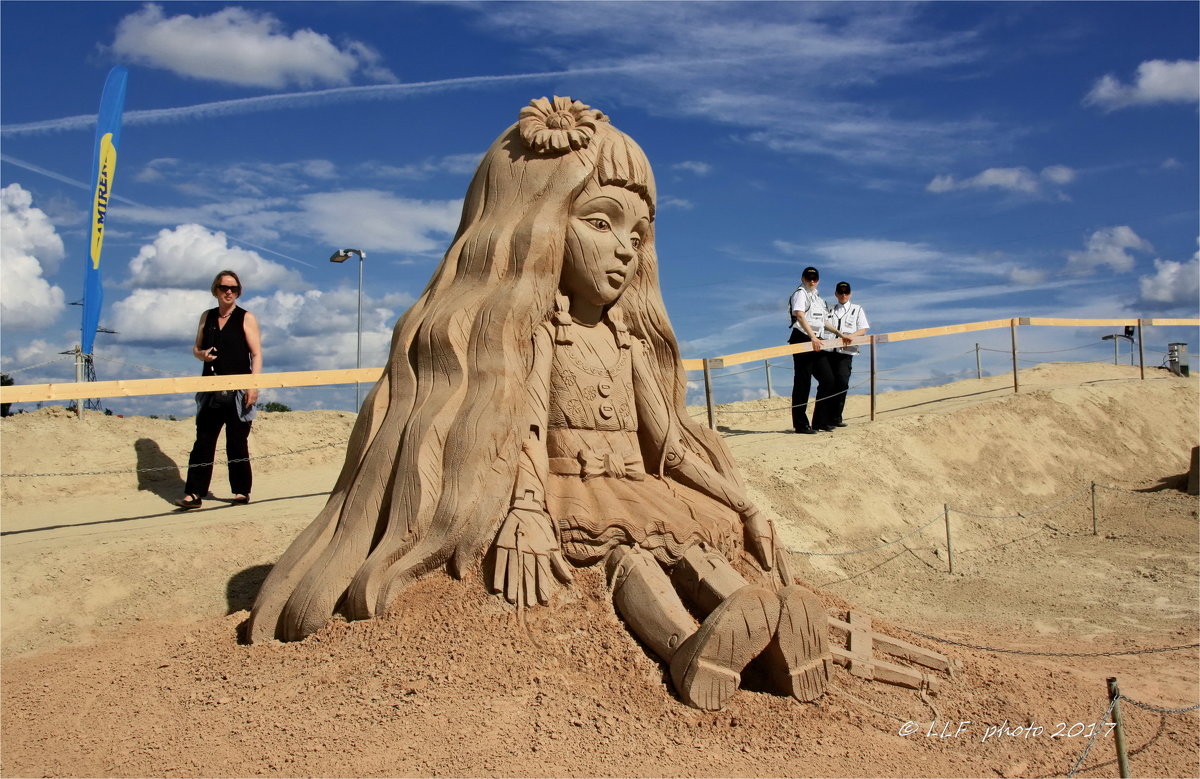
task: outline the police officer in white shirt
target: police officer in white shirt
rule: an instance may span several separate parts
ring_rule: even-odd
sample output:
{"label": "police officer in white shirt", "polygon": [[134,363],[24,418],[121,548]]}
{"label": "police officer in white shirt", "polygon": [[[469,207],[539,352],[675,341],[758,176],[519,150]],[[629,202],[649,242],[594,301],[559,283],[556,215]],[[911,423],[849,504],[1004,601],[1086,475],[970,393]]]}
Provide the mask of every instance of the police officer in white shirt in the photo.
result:
{"label": "police officer in white shirt", "polygon": [[843,345],[828,351],[827,359],[829,363],[833,381],[832,396],[822,401],[824,408],[823,421],[832,427],[846,427],[842,416],[850,379],[853,356],[859,353],[857,345],[850,345],[852,339],[866,334],[870,324],[861,306],[850,302],[852,292],[849,282],[839,281],[835,288],[836,304],[828,311],[825,326],[827,331],[841,340]]}
{"label": "police officer in white shirt", "polygon": [[[829,403],[821,404],[821,399],[832,391],[833,378],[827,357],[829,353],[822,343],[828,311],[827,303],[816,294],[820,276],[817,269],[809,266],[802,273],[802,283],[790,297],[788,306],[792,321],[788,344],[813,343],[812,351],[793,354],[794,370],[794,382],[792,396],[792,419],[794,432],[804,434],[813,434],[818,429],[833,430],[825,416]],[[808,421],[807,406],[813,377],[817,379],[817,400],[814,404],[812,424]]]}

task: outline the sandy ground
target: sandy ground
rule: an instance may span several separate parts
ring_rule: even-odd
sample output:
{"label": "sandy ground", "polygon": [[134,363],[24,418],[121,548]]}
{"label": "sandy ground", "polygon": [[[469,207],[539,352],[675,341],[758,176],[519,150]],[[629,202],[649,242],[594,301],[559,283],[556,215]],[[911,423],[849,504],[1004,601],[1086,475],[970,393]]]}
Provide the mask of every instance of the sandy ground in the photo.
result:
{"label": "sandy ground", "polygon": [[[831,693],[807,706],[747,686],[719,714],[694,711],[675,699],[661,664],[633,639],[613,613],[599,571],[582,571],[552,605],[518,617],[473,579],[428,578],[408,590],[384,619],[332,624],[302,643],[238,645],[237,630],[269,566],[320,507],[335,477],[352,417],[334,412],[264,414],[251,435],[256,483],[251,506],[231,506],[221,467],[204,510],[173,511],[194,429],[191,422],[88,415],[82,423],[54,408],[0,422],[2,613],[1,773],[6,776],[589,776],[1054,776],[1071,771],[1106,707],[1105,678],[1115,676],[1128,697],[1171,709],[1200,701],[1198,650],[1073,658],[1047,654],[1124,652],[1200,642],[1200,547],[1196,499],[1181,490],[1198,432],[1199,382],[1151,370],[1141,382],[1136,368],[1089,363],[1045,365],[1023,372],[1018,395],[1007,376],[887,394],[870,422],[866,397],[850,398],[846,429],[818,436],[789,435],[785,400],[770,399],[723,406],[718,421],[759,505],[774,519],[799,577],[818,588],[831,614],[844,617],[848,607],[873,618],[876,629],[943,653],[962,664],[935,696],[854,677],[838,667]],[[1153,712],[1122,705],[1134,776],[1200,776],[1200,715]],[[1117,776],[1112,734],[1097,739],[1077,775]],[[966,644],[1030,652],[1008,655],[917,637],[905,629]],[[943,511],[951,506],[954,572],[949,574]],[[1098,483],[1099,535],[1092,534],[1091,483]],[[928,524],[902,542],[857,555],[813,556],[878,547]],[[118,471],[87,476],[22,476],[84,471]]]}

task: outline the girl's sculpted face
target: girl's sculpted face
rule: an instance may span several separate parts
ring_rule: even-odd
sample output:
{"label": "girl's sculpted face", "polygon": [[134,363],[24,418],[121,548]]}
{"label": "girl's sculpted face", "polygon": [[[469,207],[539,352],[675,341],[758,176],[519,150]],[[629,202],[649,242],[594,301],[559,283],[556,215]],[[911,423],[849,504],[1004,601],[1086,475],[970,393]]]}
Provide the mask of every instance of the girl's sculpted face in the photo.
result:
{"label": "girl's sculpted face", "polygon": [[571,312],[579,318],[598,320],[603,308],[617,301],[631,283],[638,270],[638,250],[650,232],[649,208],[639,195],[622,187],[611,185],[601,186],[593,182],[577,197],[571,208],[566,237],[566,250],[560,284],[561,289],[571,300]]}

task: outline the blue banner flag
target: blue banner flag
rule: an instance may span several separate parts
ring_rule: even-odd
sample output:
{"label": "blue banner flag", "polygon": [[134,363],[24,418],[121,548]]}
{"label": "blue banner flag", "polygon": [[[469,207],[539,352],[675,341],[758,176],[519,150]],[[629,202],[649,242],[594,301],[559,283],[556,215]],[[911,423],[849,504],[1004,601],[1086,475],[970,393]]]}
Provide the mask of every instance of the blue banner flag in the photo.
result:
{"label": "blue banner flag", "polygon": [[92,353],[103,300],[100,266],[100,258],[106,223],[107,209],[111,198],[127,80],[127,69],[117,65],[109,72],[102,94],[97,124],[94,160],[90,182],[92,186],[91,225],[89,256],[86,260],[81,333],[81,349],[84,354]]}

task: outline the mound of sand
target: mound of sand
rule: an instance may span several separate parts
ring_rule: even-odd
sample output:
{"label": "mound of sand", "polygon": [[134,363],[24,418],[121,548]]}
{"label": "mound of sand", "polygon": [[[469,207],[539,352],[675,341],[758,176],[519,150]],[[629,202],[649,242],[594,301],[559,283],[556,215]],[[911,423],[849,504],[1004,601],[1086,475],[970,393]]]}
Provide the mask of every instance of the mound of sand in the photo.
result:
{"label": "mound of sand", "polygon": [[[850,398],[845,429],[819,436],[788,435],[787,401],[775,398],[723,406],[717,419],[759,505],[773,518],[800,577],[818,588],[832,615],[850,608],[873,617],[877,629],[952,656],[962,668],[933,698],[836,672],[833,693],[807,706],[760,691],[742,689],[723,713],[698,713],[675,700],[661,665],[636,642],[612,612],[599,571],[582,571],[551,608],[532,609],[519,619],[473,576],[461,582],[434,575],[409,589],[385,618],[361,623],[334,623],[297,645],[239,646],[237,628],[272,562],[321,507],[338,470],[353,417],[333,412],[266,413],[254,427],[255,503],[231,507],[221,467],[204,510],[173,512],[194,428],[190,422],[87,415],[83,423],[55,408],[2,420],[3,770],[4,775],[313,775],[1008,776],[1065,774],[1087,744],[1072,724],[1093,722],[1105,709],[1104,678],[1118,676],[1125,695],[1162,706],[1187,707],[1198,699],[1197,651],[1091,657],[998,654],[914,637],[904,627],[958,642],[1032,652],[1108,652],[1196,643],[1198,566],[1197,501],[1180,490],[1197,434],[1198,382],[1107,364],[1060,364],[1023,371],[1018,395],[1004,376],[883,395],[870,422],[866,397]],[[1197,775],[1200,716],[1155,714],[1126,705],[1127,735],[1135,774]],[[1096,742],[1079,775],[1114,775],[1112,736]],[[1047,727],[1037,736],[982,736],[1004,721]],[[943,510],[951,506],[955,573],[948,573]],[[1098,483],[1099,535],[1092,535],[1091,482]],[[913,736],[899,732],[908,720],[920,726]]]}

